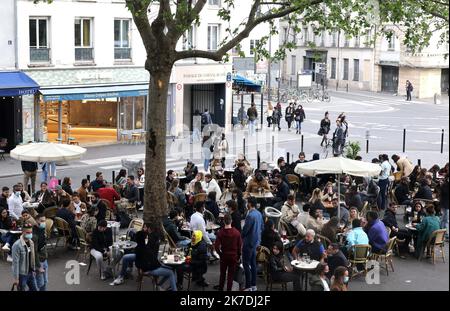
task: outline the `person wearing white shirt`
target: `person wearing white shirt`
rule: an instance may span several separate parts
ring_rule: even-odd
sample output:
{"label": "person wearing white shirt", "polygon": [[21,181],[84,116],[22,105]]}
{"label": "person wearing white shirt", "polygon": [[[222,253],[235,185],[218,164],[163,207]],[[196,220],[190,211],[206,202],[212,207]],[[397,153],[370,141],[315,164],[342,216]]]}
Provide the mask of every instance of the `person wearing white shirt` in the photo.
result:
{"label": "person wearing white shirt", "polygon": [[206,230],[206,224],[203,216],[204,208],[205,210],[204,202],[197,202],[194,207],[196,212],[191,216],[190,223],[190,228],[193,232],[197,230],[201,231],[202,232],[204,241],[207,243],[210,250],[216,259],[220,259],[218,255],[215,251],[213,247],[213,242],[216,238],[214,233],[208,233]]}
{"label": "person wearing white shirt", "polygon": [[21,193],[17,185],[16,184],[13,188],[13,195],[10,196],[7,201],[8,203],[8,208],[10,216],[17,220],[21,217],[21,214],[23,210],[23,201],[21,197]]}
{"label": "person wearing white shirt", "polygon": [[222,191],[221,191],[220,187],[215,179],[213,179],[211,174],[206,174],[205,176],[205,180],[206,181],[202,182],[202,186],[206,193],[208,194],[208,193],[213,191],[216,192],[216,201],[220,199],[222,195]]}
{"label": "person wearing white shirt", "polygon": [[380,193],[378,201],[379,207],[381,210],[385,210],[387,206],[388,202],[387,201],[387,191],[389,183],[389,177],[391,173],[391,166],[389,162],[389,158],[388,155],[384,154],[382,155],[381,156],[381,170],[379,178],[378,185],[380,188]]}

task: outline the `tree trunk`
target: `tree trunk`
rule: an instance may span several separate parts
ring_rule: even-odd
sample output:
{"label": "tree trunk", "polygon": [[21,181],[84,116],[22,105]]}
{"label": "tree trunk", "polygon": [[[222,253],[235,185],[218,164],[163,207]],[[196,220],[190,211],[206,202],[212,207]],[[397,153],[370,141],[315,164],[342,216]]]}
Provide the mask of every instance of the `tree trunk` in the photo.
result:
{"label": "tree trunk", "polygon": [[144,222],[156,224],[161,224],[163,217],[167,215],[166,182],[165,184],[166,168],[166,117],[168,90],[172,65],[166,65],[165,67],[159,66],[153,70],[147,68],[151,74],[149,86],[149,102],[147,116],[147,121],[148,127],[146,141],[145,171],[144,210]]}

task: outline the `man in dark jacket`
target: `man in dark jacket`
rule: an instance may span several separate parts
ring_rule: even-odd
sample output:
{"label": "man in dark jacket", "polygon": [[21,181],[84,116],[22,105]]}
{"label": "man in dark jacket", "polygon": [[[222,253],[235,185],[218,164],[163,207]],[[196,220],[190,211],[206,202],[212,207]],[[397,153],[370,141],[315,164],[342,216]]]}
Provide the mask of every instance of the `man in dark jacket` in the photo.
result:
{"label": "man in dark jacket", "polygon": [[139,196],[138,189],[136,186],[134,181],[135,179],[133,175],[129,175],[127,179],[127,183],[124,192],[125,196],[129,203],[134,203],[138,201]]}
{"label": "man in dark jacket", "polygon": [[428,180],[425,178],[423,178],[420,182],[420,186],[418,190],[418,191],[414,197],[414,200],[421,200],[419,199],[430,200],[430,201],[433,199],[432,194],[431,188],[430,188]]}
{"label": "man in dark jacket", "polygon": [[343,147],[345,140],[345,136],[341,121],[340,120],[336,120],[336,129],[333,135],[333,150],[334,156],[339,156],[341,155],[343,151]]}
{"label": "man in dark jacket", "polygon": [[411,239],[411,233],[406,229],[399,229],[396,217],[396,205],[391,202],[388,207],[383,217],[382,221],[386,227],[391,229],[391,233],[390,237],[397,237],[397,241],[401,241],[401,243],[398,243],[400,249],[401,245],[403,252],[409,252],[408,246]]}
{"label": "man in dark jacket", "polygon": [[48,256],[46,246],[46,218],[43,214],[39,214],[36,218],[37,224],[33,228],[33,237],[32,239],[34,244],[35,252],[36,279],[37,287],[39,291],[46,291],[48,282],[48,264],[47,260]]}
{"label": "man in dark jacket", "polygon": [[56,206],[56,203],[54,194],[50,189],[49,191],[48,186],[46,182],[42,182],[40,186],[42,188],[34,194],[33,197],[35,201],[36,202],[40,203],[37,209],[36,209],[38,213],[42,213],[46,208]]}
{"label": "man in dark jacket", "polygon": [[237,167],[234,171],[233,175],[233,179],[235,186],[243,192],[245,192],[246,188],[246,177],[244,171],[245,173],[245,164],[241,162],[240,162]]}
{"label": "man in dark jacket", "polygon": [[68,224],[71,231],[72,238],[69,242],[69,248],[74,249],[78,249],[77,245],[78,237],[76,229],[75,215],[71,210],[70,212],[69,207],[71,203],[70,199],[69,199],[62,201],[62,208],[61,208],[57,211],[56,216],[66,221]]}
{"label": "man in dark jacket", "polygon": [[108,273],[110,276],[112,271],[111,267],[105,267],[104,260],[110,257],[109,248],[112,244],[112,232],[110,228],[107,228],[107,224],[106,220],[102,220],[97,224],[97,228],[93,231],[92,235],[91,246],[91,255],[95,258],[98,268],[101,272],[101,279],[104,280],[108,278]]}
{"label": "man in dark jacket", "polygon": [[284,203],[287,199],[288,196],[290,192],[288,184],[283,180],[282,175],[278,174],[277,174],[274,179],[276,183],[276,193],[274,198],[273,198],[271,203],[273,207],[279,210],[281,210],[281,208]]}
{"label": "man in dark jacket", "polygon": [[395,189],[394,192],[395,197],[399,205],[410,205],[411,202],[409,198],[409,181],[408,177],[402,177],[400,182]]}
{"label": "man in dark jacket", "polygon": [[8,205],[7,200],[9,196],[9,188],[5,186],[5,187],[2,188],[2,193],[0,195],[0,210],[4,209],[8,209]]}
{"label": "man in dark jacket", "polygon": [[26,190],[28,185],[29,180],[31,179],[31,192],[34,193],[35,191],[36,178],[38,167],[37,163],[36,162],[22,161],[21,162],[22,169],[24,173],[24,180],[23,184],[25,189],[23,190]]}
{"label": "man in dark jacket", "polygon": [[178,230],[177,226],[175,223],[178,213],[176,210],[171,210],[168,217],[163,220],[163,226],[166,232],[177,245],[178,247],[183,248],[187,247],[190,243],[190,239],[181,235],[180,234]]}
{"label": "man in dark jacket", "polygon": [[256,124],[258,116],[258,113],[256,108],[255,103],[251,103],[251,107],[247,110],[247,114],[249,122],[249,134],[254,136]]}
{"label": "man in dark jacket", "polygon": [[335,269],[340,266],[348,267],[348,261],[344,254],[342,252],[339,247],[339,244],[335,243],[333,243],[328,246],[326,254],[326,260],[329,267],[329,272],[327,273],[327,277],[331,279],[331,278],[334,274]]}
{"label": "man in dark jacket", "polygon": [[103,178],[103,176],[102,172],[97,172],[96,175],[96,179],[90,183],[89,189],[93,191],[94,192],[98,191],[97,190],[106,186],[106,182]]}
{"label": "man in dark jacket", "polygon": [[349,208],[354,207],[356,207],[359,211],[361,210],[363,206],[363,202],[361,196],[358,192],[358,189],[356,185],[352,186],[351,186],[349,191],[347,195],[346,196],[346,204]]}

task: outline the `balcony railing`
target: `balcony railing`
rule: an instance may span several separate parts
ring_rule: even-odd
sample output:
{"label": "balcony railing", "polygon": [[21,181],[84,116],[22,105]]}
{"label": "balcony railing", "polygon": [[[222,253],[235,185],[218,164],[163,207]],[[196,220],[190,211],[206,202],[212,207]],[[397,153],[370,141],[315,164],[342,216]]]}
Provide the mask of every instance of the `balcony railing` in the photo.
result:
{"label": "balcony railing", "polygon": [[131,59],[131,48],[115,48],[114,51],[114,59],[119,60],[127,60]]}
{"label": "balcony railing", "polygon": [[75,60],[78,61],[93,61],[93,48],[75,48]]}
{"label": "balcony railing", "polygon": [[30,48],[30,62],[35,63],[39,63],[50,62],[50,49],[48,48],[32,48],[34,47]]}

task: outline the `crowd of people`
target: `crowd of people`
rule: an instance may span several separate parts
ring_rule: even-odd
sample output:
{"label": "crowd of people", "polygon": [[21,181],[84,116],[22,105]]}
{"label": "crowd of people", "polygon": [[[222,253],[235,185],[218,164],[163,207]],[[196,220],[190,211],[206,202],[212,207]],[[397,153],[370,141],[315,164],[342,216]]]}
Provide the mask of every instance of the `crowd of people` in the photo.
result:
{"label": "crowd of people", "polygon": [[[327,174],[311,177],[294,174],[296,164],[308,162],[303,151],[295,162],[288,164],[284,158],[279,158],[273,170],[265,163],[255,170],[243,154],[239,155],[233,165],[233,171],[225,170],[222,154],[218,153],[215,162],[206,164],[206,172],[201,172],[191,160],[181,174],[169,169],[166,179],[166,187],[171,200],[168,204],[168,214],[161,224],[145,223],[141,230],[127,232],[128,238],[136,242],[137,247],[110,262],[122,261],[122,269],[110,285],[122,285],[136,266],[139,272],[156,277],[158,289],[169,283],[168,290],[182,290],[185,273],[190,273],[193,282],[199,287],[208,287],[207,274],[209,265],[219,262],[220,276],[214,288],[218,290],[232,290],[234,281],[238,281],[241,290],[256,291],[258,274],[267,273],[274,282],[292,283],[295,290],[302,290],[301,275],[289,262],[306,256],[319,263],[309,282],[310,289],[321,291],[343,291],[348,289],[349,276],[361,267],[350,267],[349,262],[355,245],[370,245],[373,253],[385,252],[391,236],[402,241],[399,256],[405,257],[409,254],[419,257],[424,251],[424,246],[433,232],[441,228],[447,229],[446,236],[448,240],[448,163],[442,169],[436,165],[430,169],[414,166],[408,159],[397,155],[381,155],[371,161],[381,166],[380,176],[373,178],[343,176],[338,190],[336,176]],[[127,228],[132,217],[115,203],[125,197],[127,204],[135,205],[142,201],[139,189],[146,182],[142,167],[135,176],[122,169],[113,181],[107,182],[99,171],[94,181],[83,179],[76,190],[70,177],[64,177],[61,183],[51,188],[46,181],[41,182],[39,190],[25,191],[28,184],[18,183],[10,187],[4,185],[0,199],[0,222],[2,251],[8,252],[8,260],[12,265],[14,283],[22,289],[46,290],[48,281],[48,257],[46,245],[54,230],[48,220],[56,216],[68,222],[71,234],[68,248],[78,250],[80,245],[76,226],[83,228],[89,237],[90,253],[97,264],[102,280],[113,278],[113,267],[106,259],[111,258],[112,232],[105,220],[114,219],[120,222],[122,228]],[[160,257],[160,248],[170,238],[180,253],[186,254],[186,262],[175,266],[164,264]],[[406,206],[405,223],[410,223],[415,230],[409,230],[398,223],[397,213],[399,206]],[[279,221],[274,221],[264,211],[269,206],[282,212]],[[265,261],[258,257],[264,248],[271,254]],[[33,180],[29,173],[25,173],[26,182],[34,189]],[[222,135],[214,145],[225,149]],[[296,176],[300,181],[299,185],[290,183],[290,176]],[[35,166],[25,163],[26,171]],[[57,209],[54,216],[48,212]],[[312,161],[317,160],[319,155],[314,155]],[[27,202],[34,203],[33,207],[27,206]]]}

